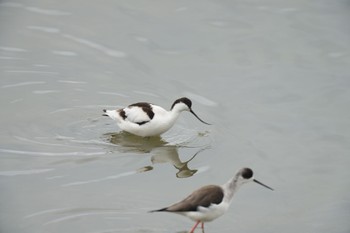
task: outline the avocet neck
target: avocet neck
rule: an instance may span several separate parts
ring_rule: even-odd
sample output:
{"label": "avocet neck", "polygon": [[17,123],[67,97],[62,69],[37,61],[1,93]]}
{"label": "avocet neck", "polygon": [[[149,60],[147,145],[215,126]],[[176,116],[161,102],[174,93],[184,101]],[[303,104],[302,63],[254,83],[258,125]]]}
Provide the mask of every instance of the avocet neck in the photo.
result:
{"label": "avocet neck", "polygon": [[165,114],[166,115],[160,116],[162,117],[162,121],[168,125],[170,129],[173,126],[180,115],[181,112],[185,110],[186,109],[180,108],[178,107],[178,103],[177,105]]}

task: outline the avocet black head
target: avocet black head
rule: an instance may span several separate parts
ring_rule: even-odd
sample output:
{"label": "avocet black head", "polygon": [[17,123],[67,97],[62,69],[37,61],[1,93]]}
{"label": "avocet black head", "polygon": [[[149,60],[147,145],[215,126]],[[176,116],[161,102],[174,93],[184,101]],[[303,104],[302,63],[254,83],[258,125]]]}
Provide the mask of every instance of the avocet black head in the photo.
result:
{"label": "avocet black head", "polygon": [[252,181],[263,186],[263,187],[267,188],[271,190],[273,190],[272,188],[266,185],[255,179],[254,180],[253,173],[252,169],[248,168],[243,168],[236,174],[242,178],[242,183],[246,183],[247,182]]}
{"label": "avocet black head", "polygon": [[192,113],[195,117],[203,123],[208,125],[212,125],[208,123],[199,118],[192,109],[192,101],[189,99],[185,97],[183,97],[176,100],[171,107],[171,110],[175,108],[178,108],[179,111],[188,111]]}

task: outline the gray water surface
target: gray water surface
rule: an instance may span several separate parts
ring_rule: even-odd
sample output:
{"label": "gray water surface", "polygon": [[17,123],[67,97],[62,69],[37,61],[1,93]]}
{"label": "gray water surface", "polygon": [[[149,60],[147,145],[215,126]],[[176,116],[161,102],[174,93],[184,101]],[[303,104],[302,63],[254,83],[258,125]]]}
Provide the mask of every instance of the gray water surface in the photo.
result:
{"label": "gray water surface", "polygon": [[[16,1],[0,1],[0,109],[0,231],[6,233],[61,233],[164,232],[179,233],[188,231],[193,223],[184,217],[172,214],[148,213],[149,210],[160,208],[180,200],[196,188],[206,184],[222,184],[235,174],[238,169],[247,166],[255,170],[255,178],[274,188],[273,192],[254,184],[247,184],[235,195],[230,209],[224,216],[206,225],[206,232],[330,233],[348,233],[350,229],[350,122],[350,60],[349,1],[342,0],[296,1],[251,0],[225,1],[88,1],[20,0]],[[102,109],[121,107],[139,101],[149,101],[169,109],[174,100],[185,95],[192,100],[194,111],[204,120],[213,124],[209,126],[202,124],[189,113],[183,112],[175,126],[161,137],[143,139],[120,131],[113,121],[102,116]]]}

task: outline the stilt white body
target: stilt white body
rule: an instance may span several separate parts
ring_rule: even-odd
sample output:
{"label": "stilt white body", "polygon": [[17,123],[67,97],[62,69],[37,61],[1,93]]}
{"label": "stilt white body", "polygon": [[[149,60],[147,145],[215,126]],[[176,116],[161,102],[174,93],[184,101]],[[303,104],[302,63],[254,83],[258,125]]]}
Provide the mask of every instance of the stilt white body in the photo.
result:
{"label": "stilt white body", "polygon": [[223,202],[219,204],[212,204],[208,207],[203,207],[199,206],[197,210],[198,211],[180,212],[175,212],[175,213],[183,215],[189,218],[194,221],[207,222],[213,221],[215,219],[223,215],[228,209],[231,203],[227,202]]}

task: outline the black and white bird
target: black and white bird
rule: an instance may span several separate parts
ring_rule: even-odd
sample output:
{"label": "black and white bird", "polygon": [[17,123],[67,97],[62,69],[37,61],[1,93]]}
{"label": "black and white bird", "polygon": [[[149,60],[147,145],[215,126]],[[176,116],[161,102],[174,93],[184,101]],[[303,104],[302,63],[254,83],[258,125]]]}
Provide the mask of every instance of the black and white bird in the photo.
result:
{"label": "black and white bird", "polygon": [[196,115],[192,109],[192,103],[190,99],[184,97],[176,100],[172,105],[170,111],[168,111],[161,107],[150,103],[142,102],[132,104],[127,107],[121,109],[113,110],[108,110],[104,109],[103,112],[104,112],[103,116],[108,116],[113,119],[117,121],[117,125],[123,130],[128,132],[132,134],[144,137],[153,136],[158,136],[167,131],[174,125],[181,112],[186,111],[190,112],[199,120],[205,124],[211,125],[203,121]]}
{"label": "black and white bird", "polygon": [[204,186],[198,189],[193,192],[187,197],[181,201],[174,204],[168,207],[150,211],[151,212],[167,212],[179,214],[187,217],[196,222],[189,233],[193,233],[199,224],[200,223],[203,230],[204,228],[204,223],[209,222],[223,215],[228,209],[230,205],[235,192],[239,189],[241,185],[252,181],[261,185],[271,190],[274,190],[266,185],[254,179],[252,169],[248,168],[241,168],[237,173],[237,174],[226,183],[222,185],[210,185]]}

